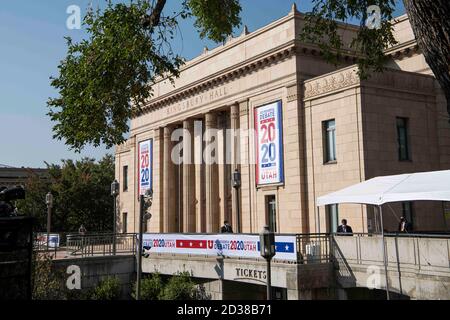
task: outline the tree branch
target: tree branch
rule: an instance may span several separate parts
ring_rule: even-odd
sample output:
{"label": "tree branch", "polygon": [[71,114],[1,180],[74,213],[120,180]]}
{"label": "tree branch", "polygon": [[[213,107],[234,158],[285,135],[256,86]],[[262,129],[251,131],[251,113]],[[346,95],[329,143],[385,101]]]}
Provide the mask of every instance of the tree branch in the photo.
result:
{"label": "tree branch", "polygon": [[166,3],[166,0],[158,0],[151,14],[147,16],[144,18],[143,27],[146,28],[152,29],[156,26],[159,25],[161,16]]}

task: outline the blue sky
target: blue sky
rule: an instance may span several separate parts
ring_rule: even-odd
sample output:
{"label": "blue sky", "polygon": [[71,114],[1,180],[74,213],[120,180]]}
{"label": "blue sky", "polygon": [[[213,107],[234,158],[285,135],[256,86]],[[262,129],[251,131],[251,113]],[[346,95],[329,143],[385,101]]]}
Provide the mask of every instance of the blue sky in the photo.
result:
{"label": "blue sky", "polygon": [[[56,94],[50,85],[49,77],[57,74],[57,66],[60,60],[64,58],[66,51],[64,36],[70,36],[75,40],[80,39],[85,35],[83,30],[70,30],[66,28],[67,10],[68,5],[79,5],[83,15],[90,1],[94,6],[104,4],[104,0],[20,0],[8,1],[2,0],[0,6],[0,163],[18,167],[22,166],[43,167],[45,162],[56,163],[63,159],[87,156],[97,158],[113,151],[102,147],[96,148],[88,147],[80,154],[73,153],[62,141],[52,140],[52,124],[47,115],[46,100]],[[290,11],[293,0],[242,0],[242,21],[252,31],[265,25],[285,15]],[[198,56],[205,45],[211,48],[217,45],[205,40],[200,39],[190,20],[180,22],[182,37],[178,36],[173,45],[176,51],[188,59]],[[311,7],[311,1],[296,1],[299,11],[308,11]],[[166,10],[176,10],[181,1],[169,0]],[[396,15],[404,13],[401,6]],[[239,35],[241,29],[234,32]]]}

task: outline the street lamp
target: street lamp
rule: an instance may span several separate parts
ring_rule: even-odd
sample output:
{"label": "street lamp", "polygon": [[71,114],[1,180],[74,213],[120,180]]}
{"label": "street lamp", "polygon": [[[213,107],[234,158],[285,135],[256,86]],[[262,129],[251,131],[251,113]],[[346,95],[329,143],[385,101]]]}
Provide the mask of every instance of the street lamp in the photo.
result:
{"label": "street lamp", "polygon": [[262,257],[266,259],[267,263],[267,300],[272,300],[271,275],[271,268],[270,264],[271,260],[275,254],[275,238],[274,233],[270,230],[268,225],[265,225],[259,236],[260,236],[260,253]]}
{"label": "street lamp", "polygon": [[150,219],[152,215],[149,211],[152,205],[153,197],[153,189],[147,189],[144,195],[140,195],[139,202],[140,200],[139,221],[139,228],[138,245],[138,249],[136,250],[137,258],[137,268],[136,291],[136,300],[140,300],[141,286],[142,265],[143,243],[143,225]]}
{"label": "street lamp", "polygon": [[51,210],[53,206],[53,196],[51,192],[48,192],[46,195],[45,202],[47,206],[47,252],[49,249],[50,234],[51,228]]}
{"label": "street lamp", "polygon": [[234,172],[233,171],[232,181],[232,185],[235,191],[236,207],[236,217],[237,221],[236,224],[237,228],[236,232],[239,233],[241,232],[240,223],[240,213],[239,194],[239,189],[241,186],[241,174],[237,168],[236,168]]}
{"label": "street lamp", "polygon": [[119,195],[120,189],[119,191],[120,186],[118,181],[114,180],[111,184],[111,197],[112,195],[114,201],[113,204],[113,255],[116,255],[116,235],[117,217],[116,207],[117,203],[117,196]]}

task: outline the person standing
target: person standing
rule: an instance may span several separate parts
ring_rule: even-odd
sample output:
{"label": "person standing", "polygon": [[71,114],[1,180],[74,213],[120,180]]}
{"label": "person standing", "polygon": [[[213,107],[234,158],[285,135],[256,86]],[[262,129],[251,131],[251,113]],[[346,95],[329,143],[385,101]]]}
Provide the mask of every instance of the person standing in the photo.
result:
{"label": "person standing", "polygon": [[402,216],[400,219],[398,230],[401,233],[409,233],[410,231],[410,224],[405,217]]}
{"label": "person standing", "polygon": [[346,219],[342,219],[341,224],[342,225],[339,225],[336,232],[339,234],[346,235],[352,235],[353,233],[351,226],[348,225]]}
{"label": "person standing", "polygon": [[231,226],[227,220],[224,221],[224,226],[221,227],[221,233],[233,233],[233,231]]}
{"label": "person standing", "polygon": [[82,252],[83,250],[85,245],[85,241],[86,229],[83,224],[81,224],[78,230],[80,238],[79,241],[79,248]]}

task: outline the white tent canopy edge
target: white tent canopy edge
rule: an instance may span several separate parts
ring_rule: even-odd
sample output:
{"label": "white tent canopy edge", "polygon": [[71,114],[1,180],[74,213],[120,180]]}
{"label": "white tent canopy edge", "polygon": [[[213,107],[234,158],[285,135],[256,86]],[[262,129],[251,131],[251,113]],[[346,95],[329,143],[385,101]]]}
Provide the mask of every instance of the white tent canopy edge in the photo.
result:
{"label": "white tent canopy edge", "polygon": [[385,203],[395,202],[424,200],[435,201],[450,201],[450,170],[443,170],[439,171],[434,171],[395,175],[376,177],[340,190],[317,198],[317,206],[343,203],[370,204],[379,206]]}

